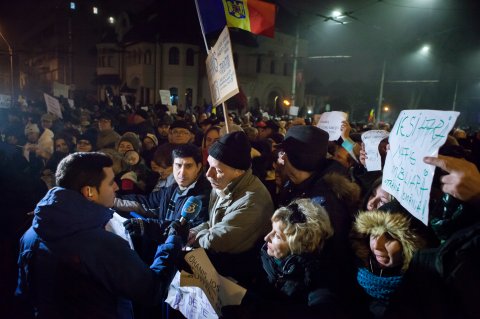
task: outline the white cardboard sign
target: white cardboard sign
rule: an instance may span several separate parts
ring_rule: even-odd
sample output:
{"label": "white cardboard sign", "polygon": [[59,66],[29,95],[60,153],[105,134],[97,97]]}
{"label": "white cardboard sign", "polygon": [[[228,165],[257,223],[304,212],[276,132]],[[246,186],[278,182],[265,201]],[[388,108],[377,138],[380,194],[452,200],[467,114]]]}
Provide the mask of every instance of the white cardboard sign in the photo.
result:
{"label": "white cardboard sign", "polygon": [[161,98],[161,103],[164,105],[171,105],[170,95],[170,91],[168,90],[159,90],[160,100]]}
{"label": "white cardboard sign", "polygon": [[61,110],[61,107],[59,102],[56,98],[44,93],[44,97],[47,108],[47,112],[51,113],[55,115],[60,118],[63,118]]}
{"label": "white cardboard sign", "polygon": [[68,85],[61,83],[55,81],[54,83],[53,81],[53,95],[56,97],[64,96],[62,97],[67,98],[69,97],[69,85]]}
{"label": "white cardboard sign", "polygon": [[382,188],[393,196],[414,216],[428,226],[430,192],[435,166],[423,163],[424,156],[437,156],[439,148],[445,143],[449,132],[453,127],[460,112],[429,110],[403,110],[397,119],[389,137],[390,150],[388,151],[383,173]]}
{"label": "white cardboard sign", "polygon": [[225,101],[239,92],[236,74],[234,64],[230,38],[228,28],[226,25],[215,45],[209,53],[206,62],[207,76],[208,76],[210,91],[212,99],[212,104],[216,106]]}
{"label": "white cardboard sign", "polygon": [[329,135],[329,141],[335,141],[339,139],[341,135],[341,127],[342,121],[346,121],[348,118],[348,114],[344,112],[336,111],[329,112],[323,112],[316,126],[326,131]]}
{"label": "white cardboard sign", "polygon": [[0,94],[0,108],[10,108],[11,106],[11,99],[10,95],[8,95]]}
{"label": "white cardboard sign", "polygon": [[297,116],[299,111],[299,107],[297,106],[291,106],[289,110],[289,115],[296,116]]}
{"label": "white cardboard sign", "polygon": [[384,139],[389,136],[389,132],[382,130],[369,130],[371,131],[364,132],[361,137],[363,142],[365,146],[365,151],[367,157],[365,161],[367,171],[377,171],[381,170],[381,157],[378,149],[380,142]]}

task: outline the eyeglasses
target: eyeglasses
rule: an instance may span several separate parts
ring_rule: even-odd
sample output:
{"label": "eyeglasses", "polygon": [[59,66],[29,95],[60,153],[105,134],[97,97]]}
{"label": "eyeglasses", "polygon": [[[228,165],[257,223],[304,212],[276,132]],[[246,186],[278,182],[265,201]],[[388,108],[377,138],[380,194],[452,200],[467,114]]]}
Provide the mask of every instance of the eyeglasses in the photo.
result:
{"label": "eyeglasses", "polygon": [[176,129],[172,130],[172,134],[177,135],[189,135],[190,133],[189,131],[183,130],[174,130]]}
{"label": "eyeglasses", "polygon": [[287,207],[291,212],[290,216],[288,217],[288,221],[292,224],[300,223],[304,223],[307,221],[306,218],[305,214],[300,210],[298,205],[297,203],[293,203],[287,206]]}

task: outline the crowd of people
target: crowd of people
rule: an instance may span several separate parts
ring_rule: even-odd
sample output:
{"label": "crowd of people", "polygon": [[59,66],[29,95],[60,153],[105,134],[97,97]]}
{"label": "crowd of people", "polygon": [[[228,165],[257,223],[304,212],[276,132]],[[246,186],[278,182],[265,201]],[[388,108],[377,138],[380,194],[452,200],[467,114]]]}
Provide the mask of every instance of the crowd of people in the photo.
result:
{"label": "crowd of people", "polygon": [[[44,107],[33,104],[2,111],[0,154],[3,214],[7,223],[1,238],[4,281],[0,299],[7,318],[176,318],[182,316],[163,302],[171,280],[177,269],[191,270],[183,260],[185,247],[204,248],[217,271],[224,276],[232,278],[248,290],[240,305],[222,307],[222,317],[229,318],[479,318],[480,256],[480,132],[469,134],[459,129],[453,130],[436,157],[425,157],[423,162],[437,167],[431,191],[429,226],[414,218],[391,194],[382,188],[382,171],[367,171],[365,161],[369,157],[361,141],[362,132],[372,129],[390,130],[388,125],[342,123],[340,140],[329,142],[329,134],[315,125],[310,118],[275,119],[256,114],[217,116],[195,107],[195,112],[170,114],[165,106],[131,109],[109,106],[84,109],[63,108],[63,119],[46,112]],[[132,247],[118,235],[104,230],[115,212],[126,219],[123,225],[132,239]],[[186,205],[193,196],[201,205],[197,213],[186,222],[179,222]],[[378,145],[383,167],[388,149],[388,137]]]}

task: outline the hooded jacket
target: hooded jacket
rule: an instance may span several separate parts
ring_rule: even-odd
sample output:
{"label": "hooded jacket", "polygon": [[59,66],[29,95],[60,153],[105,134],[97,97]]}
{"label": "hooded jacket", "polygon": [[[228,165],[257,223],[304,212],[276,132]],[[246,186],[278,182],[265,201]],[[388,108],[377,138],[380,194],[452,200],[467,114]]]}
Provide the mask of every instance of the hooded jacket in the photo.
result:
{"label": "hooded jacket", "polygon": [[104,226],[112,216],[112,210],[86,200],[80,193],[59,187],[55,187],[48,192],[35,208],[35,215],[32,225],[23,236],[20,243],[19,274],[16,295],[26,299],[34,308],[38,318],[134,318],[130,300],[151,304],[160,303],[174,274],[174,260],[181,249],[181,239],[176,236],[170,236],[164,245],[159,246],[153,264],[149,267],[143,263],[136,253],[130,249],[128,243],[120,237],[105,230]]}

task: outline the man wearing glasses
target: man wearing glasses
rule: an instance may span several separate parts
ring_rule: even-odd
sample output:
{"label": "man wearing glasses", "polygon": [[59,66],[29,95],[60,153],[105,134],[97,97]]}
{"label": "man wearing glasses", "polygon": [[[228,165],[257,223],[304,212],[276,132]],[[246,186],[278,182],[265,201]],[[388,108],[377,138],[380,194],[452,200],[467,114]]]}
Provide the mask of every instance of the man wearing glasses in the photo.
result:
{"label": "man wearing glasses", "polygon": [[181,120],[176,120],[178,121],[174,121],[170,127],[169,132],[169,142],[173,144],[183,144],[192,143],[194,138],[194,134],[192,133],[192,129],[190,125],[185,121]]}

